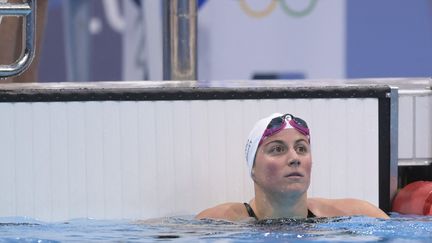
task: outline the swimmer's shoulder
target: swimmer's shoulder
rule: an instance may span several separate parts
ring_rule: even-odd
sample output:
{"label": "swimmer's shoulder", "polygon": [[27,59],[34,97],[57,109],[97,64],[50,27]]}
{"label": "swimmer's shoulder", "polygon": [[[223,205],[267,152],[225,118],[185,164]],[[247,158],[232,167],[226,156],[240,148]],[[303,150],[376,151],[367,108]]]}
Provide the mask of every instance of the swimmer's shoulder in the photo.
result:
{"label": "swimmer's shoulder", "polygon": [[202,219],[206,218],[211,219],[220,219],[232,221],[236,221],[245,220],[249,218],[247,211],[243,203],[239,203],[231,202],[230,203],[226,203],[218,205],[214,207],[206,209],[201,212],[197,215],[194,217],[197,219]]}
{"label": "swimmer's shoulder", "polygon": [[348,199],[336,199],[314,198],[308,198],[308,207],[316,216],[321,217],[328,217],[349,216],[360,215],[378,218],[389,218],[387,214],[386,214],[380,209],[367,201],[356,199],[346,198]]}

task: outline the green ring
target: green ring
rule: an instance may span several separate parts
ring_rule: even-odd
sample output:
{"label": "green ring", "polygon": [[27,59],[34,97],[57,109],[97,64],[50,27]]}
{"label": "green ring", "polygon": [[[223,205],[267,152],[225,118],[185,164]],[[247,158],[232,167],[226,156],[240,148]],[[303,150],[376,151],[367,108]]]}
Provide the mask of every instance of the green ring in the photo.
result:
{"label": "green ring", "polygon": [[300,11],[297,11],[292,9],[286,4],[285,0],[280,0],[280,3],[285,13],[291,16],[296,17],[303,17],[311,13],[315,7],[317,3],[317,0],[310,0],[310,2],[308,6],[304,9]]}

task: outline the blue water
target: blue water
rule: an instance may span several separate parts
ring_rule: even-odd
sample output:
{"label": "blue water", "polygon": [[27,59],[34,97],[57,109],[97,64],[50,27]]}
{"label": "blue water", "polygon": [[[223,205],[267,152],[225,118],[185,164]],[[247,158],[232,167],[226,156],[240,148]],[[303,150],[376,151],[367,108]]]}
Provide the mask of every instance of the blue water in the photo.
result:
{"label": "blue water", "polygon": [[144,221],[114,220],[102,220],[80,219],[62,222],[48,223],[26,218],[0,218],[0,242],[153,242],[157,241],[170,242],[284,242],[397,242],[432,242],[432,217],[404,216],[393,214],[390,220],[383,220],[365,217],[344,217],[321,219],[290,220],[286,219],[255,222],[232,223],[223,221],[203,220],[197,221],[189,217],[167,218]]}

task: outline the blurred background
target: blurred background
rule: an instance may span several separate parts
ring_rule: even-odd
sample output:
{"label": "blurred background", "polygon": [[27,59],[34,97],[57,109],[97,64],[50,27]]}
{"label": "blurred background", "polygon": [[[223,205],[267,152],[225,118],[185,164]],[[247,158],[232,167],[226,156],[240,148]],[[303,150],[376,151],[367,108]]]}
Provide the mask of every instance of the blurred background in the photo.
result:
{"label": "blurred background", "polygon": [[[198,80],[277,79],[334,79],[378,77],[430,77],[432,70],[432,0],[383,0],[379,1],[369,0],[356,1],[328,0],[199,0],[198,5]],[[71,1],[49,0],[49,10],[41,58],[39,80],[43,82],[81,81],[162,80],[162,0],[77,0]]]}

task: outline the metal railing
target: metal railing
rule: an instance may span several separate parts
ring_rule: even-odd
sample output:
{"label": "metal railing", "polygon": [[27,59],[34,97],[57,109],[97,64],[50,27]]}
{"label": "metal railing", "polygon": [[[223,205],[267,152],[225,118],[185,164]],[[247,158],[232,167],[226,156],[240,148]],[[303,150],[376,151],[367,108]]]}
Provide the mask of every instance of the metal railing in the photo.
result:
{"label": "metal railing", "polygon": [[164,70],[163,72],[164,80],[197,80],[197,0],[165,0],[163,10],[164,8],[163,19],[164,24],[163,31],[164,38],[163,49],[164,62],[163,64]]}
{"label": "metal railing", "polygon": [[[11,3],[0,3],[0,16],[16,16],[24,18],[23,25],[23,51],[18,59],[12,64],[0,65],[0,78],[4,78],[12,76],[18,75],[23,72],[28,68],[32,61],[34,56],[35,50],[35,40],[36,18],[36,4],[37,0],[28,0],[27,3],[19,3],[15,4]],[[7,33],[0,33],[1,34],[9,34]]]}

